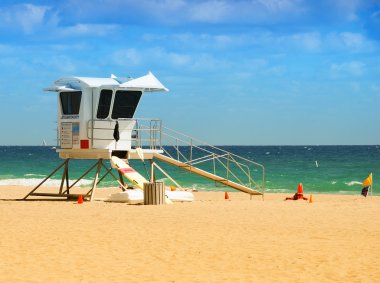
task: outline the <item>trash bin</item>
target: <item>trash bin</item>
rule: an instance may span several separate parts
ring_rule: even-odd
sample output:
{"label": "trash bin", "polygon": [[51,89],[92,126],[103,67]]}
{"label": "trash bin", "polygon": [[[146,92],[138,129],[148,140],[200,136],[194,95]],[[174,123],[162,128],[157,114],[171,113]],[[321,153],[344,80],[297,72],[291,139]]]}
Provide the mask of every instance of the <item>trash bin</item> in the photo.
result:
{"label": "trash bin", "polygon": [[144,205],[161,205],[165,204],[165,191],[164,182],[150,182],[148,183],[144,183]]}

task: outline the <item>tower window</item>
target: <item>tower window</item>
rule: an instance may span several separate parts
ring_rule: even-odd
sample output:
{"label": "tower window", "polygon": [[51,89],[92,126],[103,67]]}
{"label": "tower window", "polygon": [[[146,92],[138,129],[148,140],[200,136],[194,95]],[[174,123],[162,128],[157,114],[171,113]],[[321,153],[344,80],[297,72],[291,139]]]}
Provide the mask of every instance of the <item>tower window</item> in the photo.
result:
{"label": "tower window", "polygon": [[142,93],[141,91],[130,91],[118,90],[116,92],[113,106],[112,115],[112,119],[125,118],[132,118],[134,114],[137,107],[139,101],[141,97]]}
{"label": "tower window", "polygon": [[107,118],[109,114],[112,97],[112,90],[104,89],[102,90],[101,90],[98,107],[97,114],[97,118],[99,119],[103,119]]}
{"label": "tower window", "polygon": [[60,94],[60,98],[62,109],[63,114],[66,115],[75,115],[79,114],[82,93],[81,91],[77,91],[75,92],[61,92]]}

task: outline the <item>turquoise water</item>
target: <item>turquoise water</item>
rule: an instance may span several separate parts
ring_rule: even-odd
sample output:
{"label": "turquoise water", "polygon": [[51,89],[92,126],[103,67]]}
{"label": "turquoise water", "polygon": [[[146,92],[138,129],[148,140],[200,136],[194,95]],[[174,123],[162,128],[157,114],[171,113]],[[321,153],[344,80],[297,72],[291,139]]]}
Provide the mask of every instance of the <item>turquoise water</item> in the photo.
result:
{"label": "turquoise water", "polygon": [[[380,146],[224,146],[223,149],[265,165],[266,170],[265,187],[267,192],[282,192],[291,193],[296,191],[298,183],[302,182],[305,193],[359,194],[362,187],[361,183],[372,171],[374,183],[374,194],[380,195],[380,183],[377,187],[377,178],[380,172]],[[49,147],[29,146],[0,146],[0,185],[36,185],[62,162],[55,150]],[[223,187],[215,186],[214,182],[194,175],[164,164],[160,164],[169,174],[183,186],[203,190],[229,190]],[[87,170],[96,161],[92,160],[72,160],[70,164],[70,179],[74,180]],[[133,161],[131,165],[145,177],[146,171],[141,161]],[[101,186],[117,186],[116,182],[107,177]],[[51,184],[59,186],[61,177],[57,175],[52,178]],[[82,186],[91,184],[91,174],[83,179]],[[261,179],[260,172],[254,172],[254,176],[261,185]],[[166,183],[171,183],[163,174],[156,177],[164,179]],[[107,167],[110,164],[106,160]]]}

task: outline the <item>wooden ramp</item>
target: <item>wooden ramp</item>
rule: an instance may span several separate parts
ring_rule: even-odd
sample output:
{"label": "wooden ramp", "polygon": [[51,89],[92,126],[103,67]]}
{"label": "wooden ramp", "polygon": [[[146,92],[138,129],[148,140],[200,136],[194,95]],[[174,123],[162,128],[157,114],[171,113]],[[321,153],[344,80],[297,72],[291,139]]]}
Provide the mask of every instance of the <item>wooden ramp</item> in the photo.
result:
{"label": "wooden ramp", "polygon": [[237,190],[253,195],[262,195],[262,193],[258,191],[245,186],[214,174],[195,167],[174,159],[168,156],[162,155],[164,154],[154,153],[153,157],[159,160],[178,167],[182,169],[186,170],[190,172],[201,176],[230,187]]}

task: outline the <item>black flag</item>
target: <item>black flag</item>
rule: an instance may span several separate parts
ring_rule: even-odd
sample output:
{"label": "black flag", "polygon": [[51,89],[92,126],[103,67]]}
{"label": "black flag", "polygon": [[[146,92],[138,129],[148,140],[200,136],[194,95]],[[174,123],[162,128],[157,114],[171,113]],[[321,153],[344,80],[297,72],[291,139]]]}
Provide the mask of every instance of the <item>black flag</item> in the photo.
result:
{"label": "black flag", "polygon": [[120,139],[119,130],[119,125],[117,120],[116,123],[114,130],[113,135],[113,136],[116,141],[117,143],[119,139]]}

